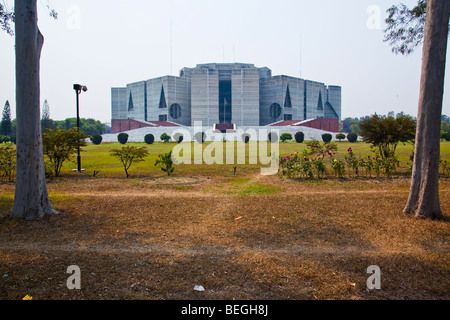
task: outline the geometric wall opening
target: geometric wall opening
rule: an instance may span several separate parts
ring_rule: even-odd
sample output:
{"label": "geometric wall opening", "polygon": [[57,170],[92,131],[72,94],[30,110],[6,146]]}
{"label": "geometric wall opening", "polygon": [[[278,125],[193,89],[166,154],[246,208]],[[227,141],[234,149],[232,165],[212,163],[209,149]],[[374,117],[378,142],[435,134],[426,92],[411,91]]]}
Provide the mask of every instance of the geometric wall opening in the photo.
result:
{"label": "geometric wall opening", "polygon": [[175,103],[171,105],[169,109],[169,113],[172,119],[173,119],[177,120],[181,115],[181,106],[179,104]]}
{"label": "geometric wall opening", "polygon": [[287,108],[292,108],[292,104],[290,92],[289,88],[289,84],[287,87],[287,89],[285,101],[284,107]]}
{"label": "geometric wall opening", "polygon": [[322,95],[320,91],[319,96],[319,97],[317,109],[320,110],[324,110],[322,98]]}
{"label": "geometric wall opening", "polygon": [[270,115],[271,119],[275,121],[281,116],[282,110],[281,106],[277,103],[273,103],[270,107]]}
{"label": "geometric wall opening", "polygon": [[159,108],[167,108],[166,100],[164,91],[164,87],[162,85],[161,92],[159,106]]}
{"label": "geometric wall opening", "polygon": [[132,97],[131,90],[130,93],[128,107],[128,111],[130,111],[134,110],[134,106]]}

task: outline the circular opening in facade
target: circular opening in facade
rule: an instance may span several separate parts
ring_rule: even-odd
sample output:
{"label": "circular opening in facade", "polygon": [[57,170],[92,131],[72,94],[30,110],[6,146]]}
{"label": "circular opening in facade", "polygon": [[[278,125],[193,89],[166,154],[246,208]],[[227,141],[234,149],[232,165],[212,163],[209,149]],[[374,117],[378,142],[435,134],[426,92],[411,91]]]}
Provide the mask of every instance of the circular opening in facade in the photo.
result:
{"label": "circular opening in facade", "polygon": [[172,119],[178,119],[181,115],[181,106],[179,104],[175,103],[176,104],[172,104],[169,109],[169,113]]}
{"label": "circular opening in facade", "polygon": [[271,119],[275,120],[281,116],[282,110],[281,105],[277,103],[273,103],[270,107],[270,115]]}

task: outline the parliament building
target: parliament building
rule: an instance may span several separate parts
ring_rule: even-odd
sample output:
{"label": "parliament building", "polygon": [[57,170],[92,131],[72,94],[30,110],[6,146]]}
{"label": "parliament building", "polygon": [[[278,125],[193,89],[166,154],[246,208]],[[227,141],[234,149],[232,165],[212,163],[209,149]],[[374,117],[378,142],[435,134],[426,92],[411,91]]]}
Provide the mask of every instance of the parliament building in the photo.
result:
{"label": "parliament building", "polygon": [[341,118],[341,87],[284,75],[272,76],[272,72],[268,67],[257,68],[253,64],[235,63],[211,63],[198,65],[194,68],[183,68],[178,76],[166,76],[128,84],[124,87],[111,88],[112,132],[116,133],[147,126],[183,126],[190,127],[200,121],[203,126],[215,126],[256,127],[273,125],[279,123],[292,123],[315,119],[333,120],[338,124]]}

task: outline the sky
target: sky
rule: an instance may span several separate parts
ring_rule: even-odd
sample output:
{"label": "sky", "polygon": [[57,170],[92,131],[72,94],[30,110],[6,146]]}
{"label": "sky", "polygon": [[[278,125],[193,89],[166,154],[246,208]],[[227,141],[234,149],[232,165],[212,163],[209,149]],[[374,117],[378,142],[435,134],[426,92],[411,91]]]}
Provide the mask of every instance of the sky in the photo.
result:
{"label": "sky", "polygon": [[[106,123],[111,122],[111,88],[166,75],[178,75],[182,68],[204,63],[241,62],[272,69],[272,75],[288,75],[342,87],[342,118],[381,114],[404,112],[413,116],[417,115],[421,66],[422,46],[409,56],[395,55],[387,43],[383,42],[386,12],[389,7],[400,2],[412,7],[418,0],[318,0],[314,1],[296,0],[121,0],[38,0],[39,27],[45,39],[41,60],[41,106],[46,99],[50,107],[50,117],[56,121],[76,116],[75,83],[86,85],[89,91],[80,95],[80,117],[96,119]],[[15,118],[15,75],[14,38],[0,30],[0,108],[9,99],[13,118]],[[450,85],[446,74],[443,114],[450,115]],[[48,5],[59,13],[55,21],[49,15]],[[13,0],[1,0],[12,6]]]}

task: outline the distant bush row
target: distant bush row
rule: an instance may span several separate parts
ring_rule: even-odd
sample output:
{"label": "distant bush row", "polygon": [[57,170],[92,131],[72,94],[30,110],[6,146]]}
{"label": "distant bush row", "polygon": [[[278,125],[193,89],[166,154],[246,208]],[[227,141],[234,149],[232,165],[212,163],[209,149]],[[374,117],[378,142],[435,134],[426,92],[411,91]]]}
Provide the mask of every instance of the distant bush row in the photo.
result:
{"label": "distant bush row", "polygon": [[[303,143],[305,138],[304,132],[299,132],[295,133],[294,137],[289,133],[283,133],[278,139],[278,135],[274,132],[270,132],[268,135],[268,140],[274,143],[279,141],[283,142],[290,141],[294,139],[298,143]],[[346,136],[342,133],[338,133],[335,138],[340,141],[346,138],[349,142],[353,143],[358,140],[358,136],[354,133],[350,133]],[[199,132],[194,135],[195,140],[200,143],[204,143],[206,140],[206,134],[203,132]],[[129,135],[126,133],[120,133],[118,136],[118,142],[125,145],[128,141]],[[146,134],[143,141],[147,144],[152,144],[155,142],[155,138],[153,134]],[[95,135],[91,138],[92,144],[98,145],[102,143],[102,135]],[[326,133],[322,135],[323,142],[329,142],[333,140],[332,134]],[[167,133],[163,133],[160,137],[160,140],[166,143],[170,141],[171,137]],[[182,134],[176,134],[174,137],[174,141],[180,143],[182,142],[184,138]],[[242,141],[246,143],[250,142],[250,135],[245,132],[242,136]]]}

